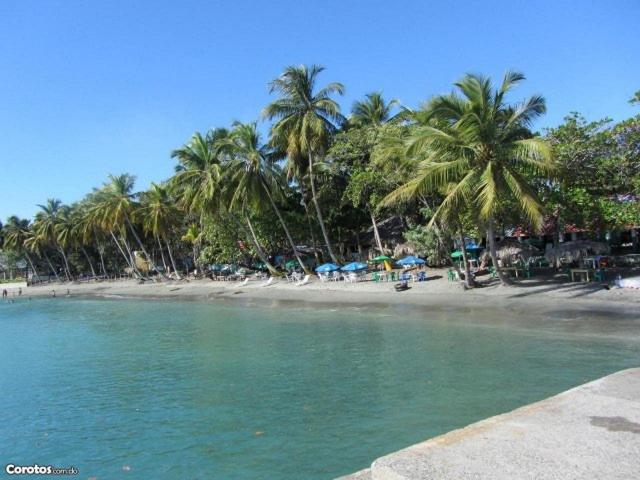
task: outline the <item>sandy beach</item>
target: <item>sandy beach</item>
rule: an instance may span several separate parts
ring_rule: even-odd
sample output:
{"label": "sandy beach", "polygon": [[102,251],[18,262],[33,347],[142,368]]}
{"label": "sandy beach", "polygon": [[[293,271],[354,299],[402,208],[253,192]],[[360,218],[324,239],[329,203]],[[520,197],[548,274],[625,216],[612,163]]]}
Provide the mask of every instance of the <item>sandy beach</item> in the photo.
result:
{"label": "sandy beach", "polygon": [[[634,313],[640,306],[640,291],[636,290],[615,288],[608,290],[600,283],[561,283],[556,280],[537,278],[519,281],[513,287],[503,287],[496,281],[486,282],[479,288],[465,291],[461,284],[447,281],[445,270],[429,269],[429,281],[410,283],[410,290],[396,293],[393,283],[365,281],[353,284],[341,282],[320,283],[315,277],[308,285],[298,286],[283,279],[277,279],[270,285],[264,287],[264,280],[251,279],[245,286],[238,282],[223,282],[206,279],[139,283],[135,280],[107,281],[84,283],[75,282],[27,287],[23,284],[5,284],[10,299],[23,299],[31,297],[52,297],[54,290],[57,298],[69,296],[74,297],[131,298],[190,300],[204,301],[237,300],[253,302],[292,302],[338,304],[371,304],[460,309],[490,305],[495,308],[544,311],[565,310],[580,310]],[[22,288],[22,296],[18,297],[18,288]]]}

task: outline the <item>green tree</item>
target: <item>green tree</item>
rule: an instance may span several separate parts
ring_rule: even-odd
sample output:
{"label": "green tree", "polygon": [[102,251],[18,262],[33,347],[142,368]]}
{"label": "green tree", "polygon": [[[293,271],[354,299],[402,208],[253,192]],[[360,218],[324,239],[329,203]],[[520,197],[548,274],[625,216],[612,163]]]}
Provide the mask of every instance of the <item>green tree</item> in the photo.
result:
{"label": "green tree", "polygon": [[350,119],[351,123],[357,126],[374,127],[378,127],[395,118],[392,114],[393,109],[400,104],[396,99],[386,102],[383,97],[381,92],[373,92],[365,95],[364,100],[354,102],[352,109],[352,115]]}
{"label": "green tree", "polygon": [[163,243],[166,248],[173,270],[180,280],[180,275],[175,262],[172,249],[169,240],[169,235],[179,222],[179,211],[166,186],[152,183],[149,189],[141,194],[141,203],[139,208],[136,213],[141,223],[146,234],[153,236],[157,243],[165,270],[167,270],[167,266],[163,250]]}
{"label": "green tree", "polygon": [[[417,128],[408,143],[408,154],[420,161],[417,176],[386,197],[386,204],[407,200],[429,191],[446,189],[446,195],[432,218],[432,222],[441,216],[449,217],[452,212],[471,209],[473,215],[486,225],[488,245],[493,264],[498,267],[494,228],[496,216],[504,199],[512,199],[532,224],[540,224],[542,220],[542,206],[535,191],[527,181],[522,172],[526,170],[537,176],[547,177],[554,171],[550,146],[541,138],[532,136],[528,128],[534,120],[546,111],[544,97],[533,96],[518,104],[510,105],[505,102],[505,95],[524,78],[523,74],[508,72],[496,91],[488,78],[476,75],[467,75],[455,84],[460,93],[436,96],[426,105],[424,113],[429,123]],[[498,269],[503,285],[512,282]]]}
{"label": "green tree", "polygon": [[30,227],[29,220],[25,219],[21,219],[16,216],[10,216],[3,228],[2,227],[3,241],[3,248],[10,250],[19,255],[23,254],[29,263],[35,275],[38,275],[36,267],[27,247],[27,241],[30,237]]}
{"label": "green tree", "polygon": [[[317,159],[323,157],[329,145],[330,137],[344,120],[337,102],[330,97],[334,94],[343,95],[344,89],[342,84],[334,82],[316,90],[317,77],[325,68],[315,65],[308,67],[303,65],[298,67],[291,66],[285,69],[282,75],[270,83],[270,93],[277,93],[281,96],[264,109],[263,116],[270,120],[277,119],[272,128],[272,136],[281,139],[286,139],[286,151],[290,160],[297,162],[306,157],[308,161],[307,170],[317,217],[329,254],[333,262],[337,262],[327,230],[317,195],[314,172],[314,164]],[[299,167],[296,170],[299,177],[303,169]]]}
{"label": "green tree", "polygon": [[45,205],[39,204],[38,206],[41,210],[36,214],[33,226],[34,233],[45,245],[48,244],[56,248],[62,256],[65,275],[67,280],[71,280],[71,274],[67,255],[64,247],[58,240],[56,231],[65,214],[66,210],[61,201],[57,199],[48,199]]}
{"label": "green tree", "polygon": [[261,143],[260,136],[255,123],[244,124],[236,122],[227,142],[228,150],[231,158],[225,166],[225,172],[230,181],[229,187],[233,189],[231,200],[232,205],[239,201],[258,211],[264,203],[268,203],[276,214],[289,243],[293,253],[305,272],[310,272],[304,263],[281,212],[276,203],[276,198],[282,198],[283,177],[276,164],[269,158],[272,153],[267,145]]}

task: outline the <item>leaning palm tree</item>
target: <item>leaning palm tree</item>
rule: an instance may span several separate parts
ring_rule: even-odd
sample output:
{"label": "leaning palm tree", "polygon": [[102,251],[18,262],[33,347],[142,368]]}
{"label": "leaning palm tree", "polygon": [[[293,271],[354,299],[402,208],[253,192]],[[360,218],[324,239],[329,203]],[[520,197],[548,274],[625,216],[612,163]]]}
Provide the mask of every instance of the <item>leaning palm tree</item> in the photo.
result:
{"label": "leaning palm tree", "polygon": [[277,93],[281,96],[263,110],[263,117],[272,120],[277,120],[272,129],[272,135],[286,139],[286,150],[290,159],[299,160],[305,157],[308,161],[307,170],[317,217],[331,260],[337,262],[327,231],[317,196],[313,166],[315,161],[326,152],[331,135],[344,120],[337,102],[330,97],[335,94],[341,95],[345,92],[342,84],[333,82],[320,89],[316,90],[317,77],[325,68],[315,65],[308,67],[303,65],[298,67],[292,66],[286,68],[282,75],[270,83],[270,93]]}
{"label": "leaning palm tree", "polygon": [[162,242],[164,242],[173,270],[180,280],[180,276],[175,263],[173,253],[168,238],[170,232],[178,222],[179,218],[179,212],[172,198],[166,185],[160,185],[152,183],[150,189],[141,194],[141,205],[137,213],[138,216],[146,233],[153,236],[156,240],[161,256],[166,271],[167,267],[164,255]]}
{"label": "leaning palm tree", "polygon": [[82,233],[82,213],[75,207],[65,207],[60,210],[58,225],[57,223],[55,230],[56,240],[63,248],[71,248],[80,249],[85,257],[93,277],[95,277],[96,273],[89,255],[85,247],[84,241],[86,238]]}
{"label": "leaning palm tree", "polygon": [[388,102],[384,99],[381,92],[373,92],[365,95],[365,99],[353,103],[352,110],[352,115],[349,121],[357,126],[363,126],[378,127],[395,118],[392,114],[393,108],[399,105],[398,100],[393,99]]}
{"label": "leaning palm tree", "polygon": [[232,203],[236,201],[238,196],[253,195],[258,202],[265,200],[270,204],[280,223],[295,256],[298,262],[306,273],[310,272],[304,263],[283,217],[276,203],[275,199],[282,196],[282,175],[277,166],[269,157],[272,153],[269,147],[261,143],[260,137],[256,123],[243,124],[236,121],[226,144],[230,158],[229,162],[224,166],[231,183],[234,193],[231,198]]}
{"label": "leaning palm tree", "polygon": [[[172,152],[171,156],[177,159],[176,173],[169,182],[169,189],[171,193],[177,200],[177,204],[184,212],[197,216],[200,225],[195,228],[199,233],[203,229],[205,216],[217,214],[220,210],[220,199],[222,159],[220,145],[228,136],[228,130],[221,128],[209,131],[204,137],[197,131],[186,144]],[[194,265],[197,266],[198,257],[197,252],[201,237],[200,233],[193,238]]]}
{"label": "leaning palm tree", "polygon": [[[486,227],[488,244],[494,266],[498,267],[494,229],[496,217],[502,202],[512,198],[533,225],[539,224],[542,219],[542,207],[532,187],[528,184],[523,172],[527,171],[536,176],[550,176],[554,170],[550,146],[542,139],[531,134],[529,128],[534,120],[546,111],[545,100],[540,96],[533,96],[521,103],[513,105],[505,103],[505,94],[526,77],[519,73],[508,72],[496,91],[487,77],[469,74],[455,84],[462,95],[455,93],[435,97],[427,104],[421,117],[423,121],[415,130],[408,142],[407,155],[419,160],[418,170],[414,178],[387,196],[383,203],[388,204],[410,199],[431,191],[447,189],[444,199],[435,213],[431,222],[453,210],[469,209]],[[511,283],[509,279],[497,269],[503,284]]]}
{"label": "leaning palm tree", "polygon": [[16,216],[10,216],[3,228],[2,227],[3,241],[3,247],[18,254],[24,254],[32,269],[34,275],[38,275],[35,265],[27,247],[27,241],[31,235],[29,220],[25,219],[21,219]]}
{"label": "leaning palm tree", "polygon": [[[109,181],[98,191],[94,193],[94,203],[92,215],[99,224],[111,234],[113,240],[131,268],[138,276],[142,276],[136,265],[135,257],[127,240],[127,232],[130,232],[153,270],[155,266],[142,241],[132,220],[137,204],[133,190],[135,182],[135,177],[128,174],[116,175],[109,175]],[[115,232],[119,233],[120,240],[116,237]]]}
{"label": "leaning palm tree", "polygon": [[65,275],[68,281],[71,279],[71,274],[67,256],[64,246],[58,240],[56,230],[62,219],[67,207],[63,206],[61,201],[57,199],[48,199],[45,205],[39,204],[38,206],[41,210],[36,214],[33,227],[35,235],[43,242],[48,243],[55,247],[61,255],[63,260]]}

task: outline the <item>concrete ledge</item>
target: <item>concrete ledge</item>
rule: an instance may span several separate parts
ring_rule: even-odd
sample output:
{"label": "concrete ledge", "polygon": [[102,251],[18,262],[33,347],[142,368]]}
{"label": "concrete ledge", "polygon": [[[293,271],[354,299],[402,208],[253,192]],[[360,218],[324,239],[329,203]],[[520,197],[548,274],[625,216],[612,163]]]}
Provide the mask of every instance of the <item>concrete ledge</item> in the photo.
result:
{"label": "concrete ledge", "polygon": [[440,480],[487,479],[605,479],[610,480],[640,478],[640,367],[619,372],[575,388],[550,398],[451,432],[378,459],[372,465],[369,477],[345,477],[354,479],[367,478],[380,480],[436,479]]}

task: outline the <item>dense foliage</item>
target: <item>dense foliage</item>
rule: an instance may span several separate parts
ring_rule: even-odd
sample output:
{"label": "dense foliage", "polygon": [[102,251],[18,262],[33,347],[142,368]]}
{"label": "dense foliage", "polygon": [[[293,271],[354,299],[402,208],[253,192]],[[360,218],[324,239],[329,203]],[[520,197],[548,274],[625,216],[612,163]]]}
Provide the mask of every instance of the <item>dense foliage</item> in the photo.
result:
{"label": "dense foliage", "polygon": [[[347,118],[336,99],[345,92],[342,83],[321,84],[322,66],[289,67],[268,86],[275,99],[262,111],[262,117],[272,122],[268,138],[262,139],[258,123],[239,124],[195,134],[170,154],[176,160],[175,175],[143,192],[135,191],[135,178],[128,174],[110,176],[104,184],[73,205],[64,205],[57,199],[46,200],[33,220],[10,217],[0,229],[4,266],[22,263],[38,274],[67,279],[80,275],[109,275],[121,273],[143,277],[152,272],[179,276],[188,271],[225,263],[269,269],[273,274],[293,259],[308,272],[317,262],[350,260],[383,253],[392,255],[394,243],[405,243],[435,266],[448,263],[455,244],[465,252],[466,237],[485,238],[493,254],[495,236],[518,226],[534,232],[560,232],[567,224],[591,231],[594,236],[640,224],[640,115],[615,124],[609,119],[590,121],[573,112],[561,125],[538,134],[530,130],[535,119],[546,112],[544,97],[536,96],[511,104],[511,90],[525,78],[519,73],[508,73],[496,88],[487,77],[468,75],[455,84],[455,93],[435,96],[414,111],[373,91],[354,104]],[[390,239],[389,226],[394,217],[403,228],[402,237]],[[637,92],[631,102],[639,102]]]}

